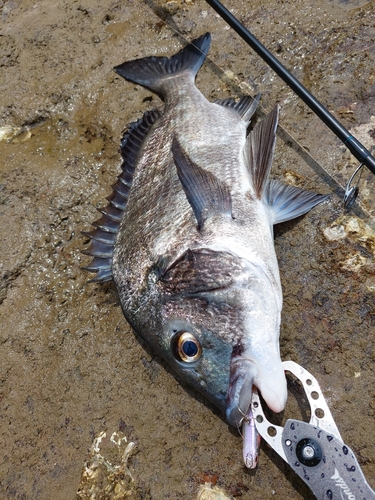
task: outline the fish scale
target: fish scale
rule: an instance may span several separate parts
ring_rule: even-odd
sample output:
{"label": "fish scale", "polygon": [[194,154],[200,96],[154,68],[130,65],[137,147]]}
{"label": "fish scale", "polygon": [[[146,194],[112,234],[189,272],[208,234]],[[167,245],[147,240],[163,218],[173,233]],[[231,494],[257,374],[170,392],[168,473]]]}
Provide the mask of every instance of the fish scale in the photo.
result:
{"label": "fish scale", "polygon": [[[235,111],[232,107],[209,102],[196,87],[191,85],[191,76],[176,80],[175,85],[169,85],[169,91],[165,106],[165,114],[170,122],[168,128],[176,134],[185,150],[194,162],[196,158],[202,167],[215,173],[215,165],[220,164],[221,169],[220,174],[225,181],[235,190],[238,185],[238,175],[241,150],[245,142],[245,133],[248,122],[243,121],[238,111]],[[186,121],[186,109],[195,119]],[[215,141],[211,144],[207,142],[207,137],[215,137]],[[226,123],[226,130],[224,135],[221,123]],[[236,101],[231,99],[226,101],[232,104]]]}
{"label": "fish scale", "polygon": [[[177,135],[186,152],[193,161],[198,161],[201,167],[219,175],[221,180],[230,186],[233,198],[242,191],[242,186],[238,181],[241,170],[241,151],[245,143],[246,123],[242,121],[239,115],[233,109],[217,105],[211,112],[211,104],[205,101],[206,107],[198,103],[190,109],[194,117],[194,122],[187,124],[183,111],[176,127],[178,131]],[[224,135],[220,123],[226,123],[229,129]],[[215,142],[207,144],[207,137],[215,137]],[[187,113],[185,103],[179,104]],[[217,171],[217,165],[220,165],[220,172]]]}

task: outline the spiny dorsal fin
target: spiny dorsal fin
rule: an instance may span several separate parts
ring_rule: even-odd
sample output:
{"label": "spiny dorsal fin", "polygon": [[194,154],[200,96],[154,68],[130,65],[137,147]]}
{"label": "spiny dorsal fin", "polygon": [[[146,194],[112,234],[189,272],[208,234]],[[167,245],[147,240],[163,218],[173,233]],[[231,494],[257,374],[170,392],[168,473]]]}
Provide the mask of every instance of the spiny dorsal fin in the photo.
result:
{"label": "spiny dorsal fin", "polygon": [[267,183],[272,164],[273,157],[276,139],[276,132],[278,120],[278,107],[276,106],[262,121],[257,124],[247,138],[244,151],[245,157],[245,162],[256,196],[260,199]]}
{"label": "spiny dorsal fin", "polygon": [[175,137],[172,144],[172,152],[178,175],[188,200],[193,210],[197,220],[199,230],[203,225],[204,221],[211,215],[220,213],[232,216],[232,205],[230,192],[228,187],[222,182],[217,179],[214,174],[203,169],[193,162],[182,149],[180,144]]}
{"label": "spiny dorsal fin", "polygon": [[293,186],[285,184],[279,181],[270,180],[264,192],[264,200],[270,208],[274,225],[300,216],[308,212],[311,208],[327,199],[328,195],[322,195]]}
{"label": "spiny dorsal fin", "polygon": [[250,96],[245,96],[241,97],[239,102],[232,98],[228,98],[220,100],[215,101],[215,103],[225,107],[229,107],[233,109],[240,115],[243,120],[249,124],[258,106],[261,95],[260,93],[253,98]]}
{"label": "spiny dorsal fin", "polygon": [[139,152],[152,126],[161,115],[159,111],[155,109],[145,113],[142,118],[137,121],[130,124],[128,130],[124,135],[121,141],[121,153],[123,158],[122,171],[113,187],[113,193],[106,199],[110,202],[108,206],[99,210],[103,214],[101,218],[92,223],[96,229],[92,231],[82,233],[91,239],[91,245],[81,253],[94,257],[91,263],[83,268],[88,271],[98,273],[91,281],[100,282],[110,281],[112,278],[112,261],[113,251],[117,234],[128,199]]}
{"label": "spiny dorsal fin", "polygon": [[206,33],[192,42],[170,58],[153,56],[126,62],[114,68],[115,71],[125,79],[141,85],[148,88],[158,94],[163,98],[165,94],[165,86],[171,76],[188,72],[195,78],[196,75],[203,63],[210,47],[211,39],[210,33]]}

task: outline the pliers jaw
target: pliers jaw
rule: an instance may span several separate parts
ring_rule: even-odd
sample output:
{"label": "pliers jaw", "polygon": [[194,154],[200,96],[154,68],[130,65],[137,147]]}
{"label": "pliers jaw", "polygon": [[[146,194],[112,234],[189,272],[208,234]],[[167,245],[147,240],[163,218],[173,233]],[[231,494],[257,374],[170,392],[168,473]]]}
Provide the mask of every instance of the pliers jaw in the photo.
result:
{"label": "pliers jaw", "polygon": [[[309,424],[322,429],[342,441],[341,436],[326,402],[317,380],[305,369],[293,361],[283,361],[284,370],[293,374],[301,383],[310,407],[311,414]],[[264,440],[286,461],[286,457],[283,449],[282,436],[284,428],[273,424],[268,421],[263,411],[258,392],[254,389],[252,401],[252,412],[255,419],[256,428]]]}

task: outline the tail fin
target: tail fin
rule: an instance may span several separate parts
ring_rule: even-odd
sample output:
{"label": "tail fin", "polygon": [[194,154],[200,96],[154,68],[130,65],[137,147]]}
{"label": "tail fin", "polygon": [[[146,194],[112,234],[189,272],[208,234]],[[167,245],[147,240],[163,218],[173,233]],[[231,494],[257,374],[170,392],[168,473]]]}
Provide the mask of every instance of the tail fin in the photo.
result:
{"label": "tail fin", "polygon": [[139,84],[152,90],[163,98],[165,94],[165,81],[173,75],[181,73],[190,73],[194,79],[205,59],[211,43],[211,37],[210,33],[206,33],[195,40],[170,58],[164,57],[149,57],[126,62],[113,68],[119,75],[132,82]]}

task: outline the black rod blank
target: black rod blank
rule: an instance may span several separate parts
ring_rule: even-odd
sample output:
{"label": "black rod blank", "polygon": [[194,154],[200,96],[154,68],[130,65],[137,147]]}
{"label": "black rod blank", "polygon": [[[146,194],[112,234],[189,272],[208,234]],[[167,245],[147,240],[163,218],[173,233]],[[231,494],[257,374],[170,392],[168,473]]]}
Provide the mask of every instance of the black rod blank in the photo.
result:
{"label": "black rod blank", "polygon": [[356,158],[375,175],[375,159],[370,153],[318,100],[288,71],[249,31],[217,0],[205,0],[237,33],[284,81],[310,108],[332,131],[344,144]]}

